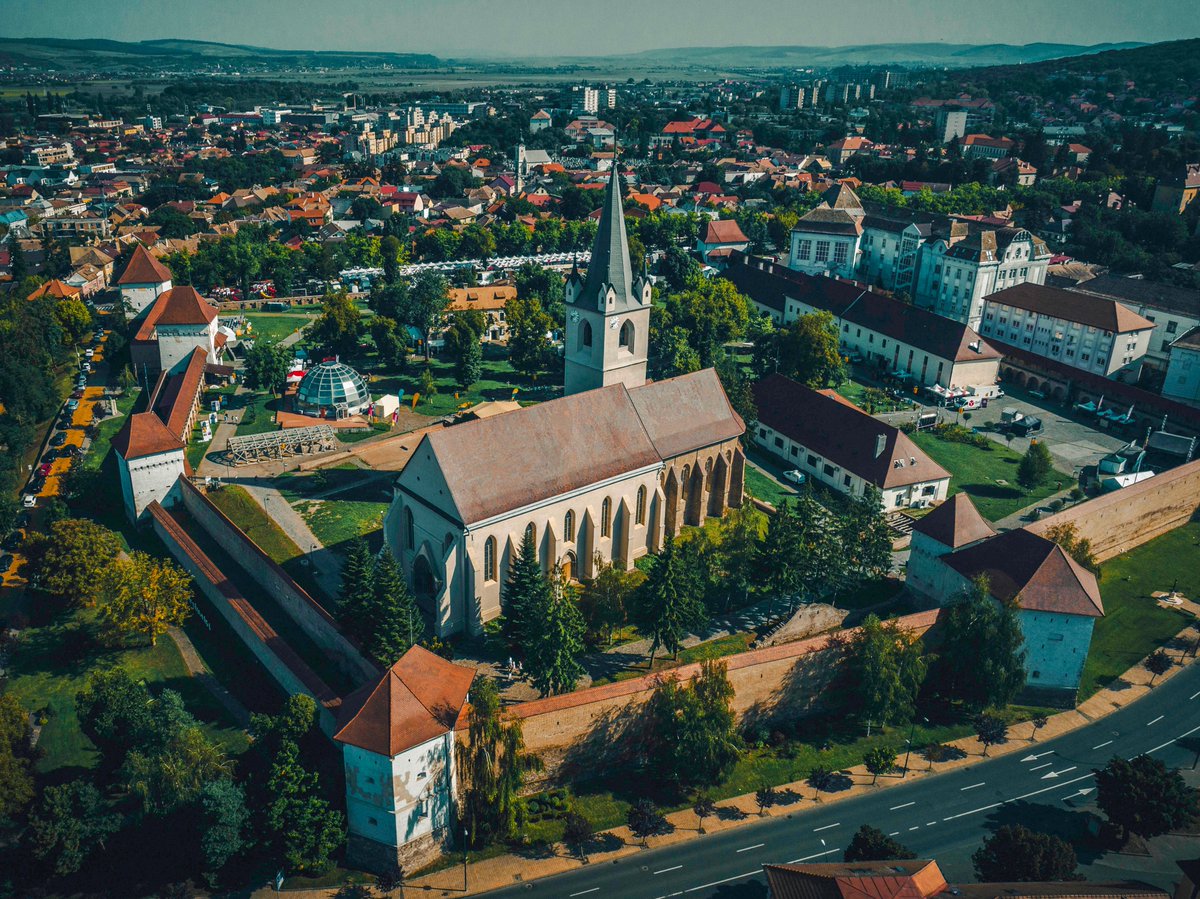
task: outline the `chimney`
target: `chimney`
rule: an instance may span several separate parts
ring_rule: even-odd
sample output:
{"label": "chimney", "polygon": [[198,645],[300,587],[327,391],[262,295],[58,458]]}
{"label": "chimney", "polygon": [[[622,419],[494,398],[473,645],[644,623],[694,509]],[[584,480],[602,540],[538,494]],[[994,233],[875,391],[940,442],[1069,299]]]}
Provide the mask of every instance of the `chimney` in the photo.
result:
{"label": "chimney", "polygon": [[875,453],[875,458],[879,458],[885,451],[887,440],[886,434],[877,434]]}

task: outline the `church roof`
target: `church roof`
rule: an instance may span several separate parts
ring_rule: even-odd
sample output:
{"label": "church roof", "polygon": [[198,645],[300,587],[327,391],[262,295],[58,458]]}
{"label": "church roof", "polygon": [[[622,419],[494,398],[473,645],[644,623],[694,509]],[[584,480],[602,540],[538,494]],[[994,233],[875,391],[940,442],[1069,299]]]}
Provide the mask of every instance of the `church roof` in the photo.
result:
{"label": "church roof", "polygon": [[138,244],[135,248],[128,264],[118,280],[118,285],[162,283],[172,280],[170,271],[149,252],[144,245]]}
{"label": "church roof", "polygon": [[348,697],[334,739],[390,758],[451,731],[466,701],[474,676],[472,669],[454,664],[419,646],[413,646],[377,681],[367,685]]}
{"label": "church roof", "polygon": [[[631,389],[620,384],[579,393],[504,414],[427,433],[420,445],[428,449],[441,473],[449,499],[462,523],[471,524],[643,468],[682,454],[740,436],[745,426],[730,406],[714,370],[706,370]],[[416,487],[416,468],[411,462],[399,478],[412,492],[426,495],[437,489],[426,484]],[[422,455],[420,446],[414,454],[414,461]]]}
{"label": "church roof", "polygon": [[580,296],[592,303],[610,284],[615,290],[615,308],[640,304],[633,291],[634,274],[629,253],[620,185],[619,166],[614,162],[612,169],[584,283]]}
{"label": "church roof", "polygon": [[995,536],[995,532],[979,513],[967,494],[960,492],[951,497],[918,521],[913,528],[914,533],[920,533],[944,545],[955,549],[980,540]]}

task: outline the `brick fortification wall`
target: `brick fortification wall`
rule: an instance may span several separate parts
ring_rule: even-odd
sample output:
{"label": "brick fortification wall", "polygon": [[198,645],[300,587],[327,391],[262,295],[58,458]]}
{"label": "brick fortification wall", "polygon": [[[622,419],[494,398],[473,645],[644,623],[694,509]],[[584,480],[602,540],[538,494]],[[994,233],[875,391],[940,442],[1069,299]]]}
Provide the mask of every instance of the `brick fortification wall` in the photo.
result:
{"label": "brick fortification wall", "polygon": [[307,693],[317,701],[319,727],[328,735],[333,734],[335,714],[341,701],[330,687],[303,662],[261,616],[195,542],[188,535],[183,525],[155,501],[147,509],[155,532],[178,562],[192,577],[198,591],[205,596],[252,654],[260,661],[280,688],[288,694]]}
{"label": "brick fortification wall", "polygon": [[[640,712],[661,678],[674,675],[687,680],[701,669],[696,663],[665,672],[515,705],[509,710],[522,721],[526,750],[538,755],[546,767],[539,777],[554,780],[594,774],[604,764],[637,757],[639,727],[644,717]],[[815,712],[818,698],[831,680],[842,641],[852,630],[764,648],[725,658],[729,679],[735,691],[734,708],[740,723],[761,723],[767,726]],[[937,609],[899,618],[900,627],[922,636],[937,622]],[[465,730],[458,731],[459,740],[465,738]]]}
{"label": "brick fortification wall", "polygon": [[1196,460],[1131,486],[1100,496],[1029,525],[1028,530],[1041,534],[1058,524],[1074,524],[1080,537],[1088,538],[1098,559],[1104,561],[1128,551],[1191,520],[1200,506],[1200,460]]}
{"label": "brick fortification wall", "polygon": [[205,494],[185,478],[181,478],[181,497],[185,508],[199,526],[234,558],[247,573],[293,620],[317,646],[323,649],[345,674],[356,682],[376,679],[381,673],[340,630],[331,615],[274,562],[242,531],[211,502]]}

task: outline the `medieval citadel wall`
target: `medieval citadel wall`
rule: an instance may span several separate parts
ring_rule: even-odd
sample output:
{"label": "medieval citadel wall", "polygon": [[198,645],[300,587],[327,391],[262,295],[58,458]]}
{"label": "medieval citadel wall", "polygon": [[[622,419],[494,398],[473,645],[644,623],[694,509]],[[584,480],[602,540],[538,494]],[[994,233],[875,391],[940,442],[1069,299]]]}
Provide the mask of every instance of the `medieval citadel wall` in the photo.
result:
{"label": "medieval citadel wall", "polygon": [[1200,460],[1196,460],[1142,482],[1095,498],[1028,525],[1027,529],[1040,535],[1056,525],[1073,524],[1079,535],[1090,540],[1098,560],[1103,561],[1128,551],[1191,520],[1200,508]]}

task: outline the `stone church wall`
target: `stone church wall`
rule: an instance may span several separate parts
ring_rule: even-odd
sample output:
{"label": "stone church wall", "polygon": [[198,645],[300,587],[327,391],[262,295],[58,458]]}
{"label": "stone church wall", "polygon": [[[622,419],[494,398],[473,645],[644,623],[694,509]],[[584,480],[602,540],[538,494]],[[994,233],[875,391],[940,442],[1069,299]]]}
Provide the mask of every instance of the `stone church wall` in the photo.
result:
{"label": "stone church wall", "polygon": [[[546,767],[537,777],[550,781],[595,775],[605,765],[621,761],[637,761],[642,708],[662,678],[673,676],[688,680],[701,669],[696,663],[665,672],[523,703],[510,709],[522,721],[526,750],[538,755]],[[733,705],[741,725],[761,723],[768,728],[775,723],[803,717],[818,710],[818,698],[830,682],[843,639],[854,631],[842,632],[754,650],[724,659],[735,694]],[[937,609],[899,618],[900,626],[921,636],[937,622]],[[457,738],[464,739],[466,731],[460,730]]]}
{"label": "stone church wall", "polygon": [[1059,524],[1074,524],[1080,537],[1089,539],[1098,560],[1103,561],[1128,551],[1191,520],[1200,506],[1200,460],[1196,460],[1131,486],[1095,498],[1028,525],[1028,530],[1040,534]]}

